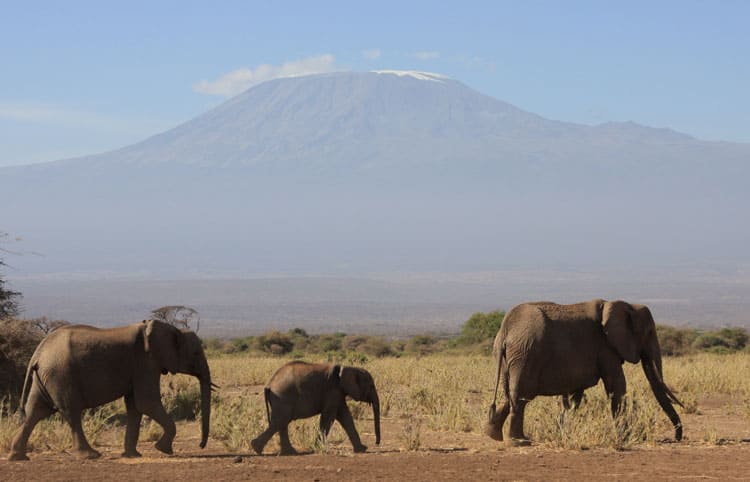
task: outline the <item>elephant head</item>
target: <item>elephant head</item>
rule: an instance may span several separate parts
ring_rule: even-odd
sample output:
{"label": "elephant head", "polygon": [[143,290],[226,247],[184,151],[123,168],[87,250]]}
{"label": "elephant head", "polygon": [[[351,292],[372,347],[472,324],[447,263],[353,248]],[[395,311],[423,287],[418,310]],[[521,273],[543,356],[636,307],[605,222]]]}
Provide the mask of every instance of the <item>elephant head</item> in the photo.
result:
{"label": "elephant head", "polygon": [[633,363],[641,362],[643,370],[648,380],[656,399],[675,427],[675,439],[679,441],[682,437],[682,427],[680,419],[671,403],[682,404],[663,381],[661,352],[653,317],[649,309],[642,305],[634,305],[621,301],[604,302],[602,309],[602,323],[607,340],[623,360]]}
{"label": "elephant head", "polygon": [[373,410],[375,435],[376,435],[376,444],[380,444],[380,407],[379,398],[373,378],[369,372],[361,368],[351,367],[342,367],[340,375],[340,385],[343,391],[354,400],[367,402],[372,406]]}
{"label": "elephant head", "polygon": [[191,375],[197,378],[200,382],[201,400],[202,432],[200,447],[204,448],[208,440],[211,406],[210,398],[212,385],[209,367],[202,346],[200,338],[194,332],[187,330],[180,330],[169,324],[153,320],[144,321],[144,347],[146,352],[152,356],[162,374],[171,373],[181,373]]}

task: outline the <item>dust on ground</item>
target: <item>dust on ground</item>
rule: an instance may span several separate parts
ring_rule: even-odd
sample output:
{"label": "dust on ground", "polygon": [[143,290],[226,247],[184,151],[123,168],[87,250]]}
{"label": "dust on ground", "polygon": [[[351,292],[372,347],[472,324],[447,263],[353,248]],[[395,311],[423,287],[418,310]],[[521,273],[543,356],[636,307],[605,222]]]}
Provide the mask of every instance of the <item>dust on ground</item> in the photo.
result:
{"label": "dust on ground", "polygon": [[399,420],[384,418],[383,423],[383,442],[377,447],[368,424],[358,424],[363,441],[371,446],[366,454],[354,454],[347,441],[330,448],[328,454],[313,453],[289,457],[276,456],[269,448],[263,456],[247,453],[229,453],[217,440],[210,440],[206,450],[199,449],[198,422],[179,423],[174,456],[164,455],[155,450],[150,442],[142,440],[138,446],[144,457],[137,459],[121,459],[122,440],[104,436],[97,447],[104,454],[101,459],[81,461],[66,453],[36,452],[30,454],[31,462],[0,461],[0,479],[16,481],[33,480],[246,480],[441,480],[575,480],[579,479],[612,480],[698,479],[747,480],[750,476],[750,420],[745,401],[727,396],[712,395],[701,398],[697,413],[684,414],[685,438],[681,443],[664,442],[622,451],[612,449],[562,450],[541,445],[519,448],[506,448],[482,434],[426,431],[422,435],[420,449],[406,452],[399,437]]}

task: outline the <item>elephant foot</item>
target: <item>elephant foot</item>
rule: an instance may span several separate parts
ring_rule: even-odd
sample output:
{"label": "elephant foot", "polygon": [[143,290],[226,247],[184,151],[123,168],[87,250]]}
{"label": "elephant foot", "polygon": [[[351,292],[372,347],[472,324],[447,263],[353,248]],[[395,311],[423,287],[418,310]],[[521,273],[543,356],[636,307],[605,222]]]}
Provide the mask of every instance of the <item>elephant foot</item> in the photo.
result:
{"label": "elephant foot", "polygon": [[521,447],[530,446],[532,442],[528,439],[524,437],[525,438],[515,438],[509,437],[509,438],[505,440],[505,445],[508,447]]}
{"label": "elephant foot", "polygon": [[9,462],[10,461],[26,461],[30,460],[28,456],[24,453],[18,452],[12,452],[8,457]]}
{"label": "elephant foot", "polygon": [[155,448],[161,452],[166,454],[168,455],[172,455],[173,453],[172,443],[170,442],[166,442],[161,440],[154,444]]}
{"label": "elephant foot", "polygon": [[485,434],[494,440],[499,441],[503,441],[502,430],[497,428],[494,424],[487,424],[485,427]]}
{"label": "elephant foot", "polygon": [[96,459],[101,457],[101,453],[91,448],[86,449],[82,449],[76,450],[76,457],[83,460],[89,460]]}
{"label": "elephant foot", "polygon": [[290,456],[299,455],[299,451],[298,453],[293,447],[290,447],[286,448],[282,448],[280,452],[280,455],[285,456]]}
{"label": "elephant foot", "polygon": [[357,453],[363,453],[367,451],[367,446],[364,445],[354,446],[354,452]]}
{"label": "elephant foot", "polygon": [[140,453],[136,450],[125,450],[121,455],[121,457],[126,458],[138,458],[142,457],[141,453]]}
{"label": "elephant foot", "polygon": [[262,455],[263,449],[263,445],[261,445],[260,441],[256,438],[251,441],[251,446],[257,455]]}

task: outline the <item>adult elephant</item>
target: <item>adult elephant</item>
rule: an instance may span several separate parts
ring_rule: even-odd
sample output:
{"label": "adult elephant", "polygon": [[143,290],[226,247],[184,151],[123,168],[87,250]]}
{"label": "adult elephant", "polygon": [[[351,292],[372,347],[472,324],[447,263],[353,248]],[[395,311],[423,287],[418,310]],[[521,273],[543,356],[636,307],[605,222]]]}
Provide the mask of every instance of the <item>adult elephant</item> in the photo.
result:
{"label": "adult elephant", "polygon": [[[502,383],[504,399],[498,411],[493,401],[486,430],[489,436],[510,445],[524,445],[529,443],[523,429],[524,410],[527,402],[540,395],[564,395],[564,403],[571,394],[575,405],[580,401],[583,391],[602,380],[606,391],[611,400],[611,410],[614,417],[619,413],[626,388],[626,381],[622,366],[625,361],[641,364],[656,399],[674,426],[676,441],[682,439],[682,425],[672,403],[682,405],[663,381],[661,352],[652,315],[646,306],[627,303],[623,301],[607,301],[599,299],[576,304],[562,305],[550,302],[523,303],[508,312],[494,341],[493,353],[497,362],[496,401],[498,385]],[[509,427],[502,427],[508,415],[510,419]]]}
{"label": "adult elephant", "polygon": [[326,364],[314,364],[298,361],[293,361],[281,367],[272,377],[264,391],[269,427],[250,443],[258,455],[276,432],[280,433],[281,455],[291,455],[297,453],[290,443],[287,425],[293,420],[307,418],[320,414],[319,428],[323,436],[327,435],[334,420],[338,420],[346,432],[353,446],[355,452],[364,452],[367,448],[361,441],[346,403],[347,395],[355,400],[370,403],[373,409],[376,444],[380,444],[380,407],[378,394],[373,378],[369,372],[361,368]]}
{"label": "adult elephant", "polygon": [[101,455],[89,445],[82,428],[82,411],[124,397],[127,413],[124,457],[140,457],[136,449],[142,415],[146,414],[162,426],[164,433],[154,447],[167,454],[172,454],[172,444],[176,431],[175,424],[162,405],[160,390],[160,378],[163,373],[183,373],[199,378],[201,393],[202,435],[200,446],[205,447],[209,433],[211,380],[209,367],[198,336],[192,331],[180,330],[166,323],[151,320],[119,328],[103,329],[82,325],[65,326],[52,332],[39,343],[28,365],[21,402],[22,415],[25,419],[12,444],[9,460],[28,460],[26,453],[28,439],[37,423],[58,410],[71,427],[76,453],[83,458],[96,458]]}

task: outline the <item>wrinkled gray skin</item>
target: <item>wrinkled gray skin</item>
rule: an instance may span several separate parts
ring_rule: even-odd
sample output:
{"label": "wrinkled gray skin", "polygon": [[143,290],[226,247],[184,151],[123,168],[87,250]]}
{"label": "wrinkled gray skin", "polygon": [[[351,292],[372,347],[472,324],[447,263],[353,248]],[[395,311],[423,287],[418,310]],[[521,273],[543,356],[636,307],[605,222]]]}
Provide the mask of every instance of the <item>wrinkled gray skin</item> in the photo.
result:
{"label": "wrinkled gray skin", "polygon": [[364,452],[368,448],[362,444],[345,400],[347,396],[355,400],[370,403],[373,408],[376,444],[380,444],[380,408],[378,394],[371,374],[362,368],[323,364],[317,364],[295,361],[282,366],[272,377],[264,390],[269,421],[269,427],[250,443],[257,454],[261,454],[266,444],[277,431],[280,435],[282,455],[292,455],[297,453],[290,443],[287,425],[293,420],[308,418],[320,413],[320,430],[323,435],[327,435],[334,420],[338,421],[347,433],[355,452]]}
{"label": "wrinkled gray skin", "polygon": [[[593,300],[579,304],[561,305],[550,302],[525,303],[517,306],[508,312],[495,339],[493,351],[497,364],[498,382],[504,396],[499,408],[491,407],[486,432],[491,437],[510,445],[524,445],[529,443],[523,429],[524,410],[527,403],[537,396],[563,395],[563,405],[568,408],[572,397],[574,407],[579,404],[585,388],[595,386],[601,378],[611,402],[611,410],[614,417],[619,413],[626,388],[626,382],[622,366],[623,362],[640,363],[658,402],[675,427],[675,438],[679,441],[682,437],[682,425],[672,403],[681,404],[663,381],[661,352],[652,315],[647,307],[618,301]],[[511,417],[509,426],[503,427],[507,417]]]}
{"label": "wrinkled gray skin", "polygon": [[154,447],[167,454],[172,454],[172,443],[176,432],[175,424],[162,405],[160,390],[160,376],[167,373],[185,373],[199,378],[201,391],[202,435],[200,447],[205,447],[209,430],[211,381],[209,368],[198,336],[190,331],[182,331],[168,324],[157,321],[143,321],[126,327],[103,329],[82,325],[66,326],[53,331],[39,344],[30,361],[26,376],[21,404],[24,423],[12,442],[9,460],[28,460],[26,453],[28,439],[37,423],[58,410],[71,427],[75,452],[82,458],[96,458],[101,455],[90,446],[83,432],[81,420],[82,411],[124,397],[127,413],[124,457],[140,457],[136,449],[142,415],[145,414],[162,426],[164,433]]}

